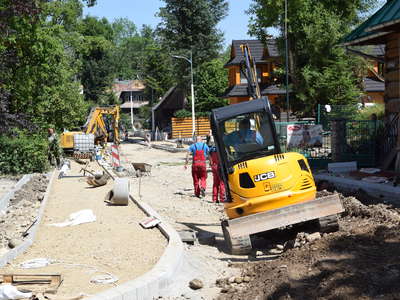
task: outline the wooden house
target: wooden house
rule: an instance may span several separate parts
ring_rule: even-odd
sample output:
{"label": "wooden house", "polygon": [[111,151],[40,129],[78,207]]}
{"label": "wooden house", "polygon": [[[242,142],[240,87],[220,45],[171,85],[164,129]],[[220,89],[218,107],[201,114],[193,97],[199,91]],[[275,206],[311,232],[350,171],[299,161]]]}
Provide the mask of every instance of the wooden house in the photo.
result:
{"label": "wooden house", "polygon": [[360,99],[362,103],[366,104],[369,103],[377,103],[384,104],[384,93],[385,89],[384,74],[384,68],[385,44],[379,44],[377,45],[363,46],[359,46],[347,47],[348,52],[364,57],[367,61],[369,66],[366,76],[362,78],[362,87],[364,92],[364,96]]}
{"label": "wooden house", "polygon": [[115,81],[113,85],[112,89],[116,97],[120,100],[121,104],[121,110],[126,113],[130,113],[132,107],[134,114],[138,113],[138,109],[143,106],[148,105],[149,103],[148,98],[147,100],[144,93],[145,91],[145,86],[143,82],[139,80],[127,80],[123,81]]}
{"label": "wooden house", "polygon": [[249,100],[247,89],[247,81],[241,70],[241,65],[244,58],[240,46],[242,44],[248,44],[251,53],[256,63],[257,73],[262,96],[267,95],[272,105],[277,102],[277,98],[285,95],[286,91],[284,87],[280,87],[276,82],[276,80],[272,75],[275,68],[281,63],[281,59],[277,47],[275,40],[270,40],[264,45],[260,40],[233,40],[232,42],[230,59],[224,66],[228,68],[229,86],[223,96],[228,99],[230,104],[234,104]]}
{"label": "wooden house", "polygon": [[[399,124],[400,102],[400,0],[388,0],[380,9],[363,23],[344,38],[344,45],[349,46],[380,45],[385,45],[384,64],[383,75],[385,79],[385,90],[384,95],[386,128],[382,145],[381,156],[387,157],[396,152],[396,147],[400,146]],[[400,156],[397,154],[397,165],[396,169],[400,169]]]}

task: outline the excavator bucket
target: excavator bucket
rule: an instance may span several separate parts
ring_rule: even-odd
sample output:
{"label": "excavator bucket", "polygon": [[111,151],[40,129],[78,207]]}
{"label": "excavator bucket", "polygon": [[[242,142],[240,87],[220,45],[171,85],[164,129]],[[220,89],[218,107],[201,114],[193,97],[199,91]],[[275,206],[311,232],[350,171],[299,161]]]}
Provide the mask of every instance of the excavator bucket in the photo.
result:
{"label": "excavator bucket", "polygon": [[343,212],[344,209],[338,194],[334,194],[328,196],[317,198],[314,200],[294,205],[288,206],[273,210],[255,214],[231,220],[228,221],[232,237],[236,237],[245,235],[249,235],[257,233],[291,225],[325,217]]}

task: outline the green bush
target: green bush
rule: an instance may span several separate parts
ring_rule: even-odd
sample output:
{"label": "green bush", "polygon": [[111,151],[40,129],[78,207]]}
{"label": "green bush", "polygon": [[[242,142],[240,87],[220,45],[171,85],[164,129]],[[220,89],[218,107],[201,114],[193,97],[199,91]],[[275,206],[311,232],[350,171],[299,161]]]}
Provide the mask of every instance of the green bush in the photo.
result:
{"label": "green bush", "polygon": [[385,111],[385,107],[384,104],[376,104],[372,106],[368,106],[359,110],[355,116],[355,119],[360,120],[370,120],[372,119],[372,115],[374,114],[378,120],[383,120]]}
{"label": "green bush", "polygon": [[[191,118],[192,115],[191,112],[185,109],[180,109],[182,110],[179,110],[174,113],[174,117],[179,118]],[[199,117],[208,117],[210,116],[210,112],[198,112],[194,114],[196,115],[194,116]]]}
{"label": "green bush", "polygon": [[0,136],[0,174],[15,174],[40,173],[45,171],[48,167],[48,146],[47,139],[44,137],[36,134],[30,134],[23,132],[17,132],[16,136]]}

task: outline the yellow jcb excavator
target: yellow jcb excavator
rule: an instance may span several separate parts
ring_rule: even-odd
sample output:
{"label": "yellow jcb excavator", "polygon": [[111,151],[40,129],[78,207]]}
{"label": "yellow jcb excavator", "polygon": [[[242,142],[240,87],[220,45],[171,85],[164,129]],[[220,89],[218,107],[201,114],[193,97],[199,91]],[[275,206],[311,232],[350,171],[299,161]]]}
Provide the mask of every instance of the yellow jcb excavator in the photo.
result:
{"label": "yellow jcb excavator", "polygon": [[[95,138],[95,144],[103,144],[107,142],[113,142],[119,144],[120,140],[119,135],[119,129],[120,109],[118,105],[107,107],[94,107],[91,111],[84,126],[82,127],[82,131],[74,131],[66,132],[62,133],[60,139],[61,147],[66,151],[73,151],[74,147],[74,135],[79,134],[93,134]],[[105,120],[105,119],[108,115],[111,117],[109,121],[110,123],[108,127]]]}
{"label": "yellow jcb excavator", "polygon": [[220,159],[223,179],[227,188],[227,198],[225,204],[225,212],[230,219],[221,223],[228,250],[233,254],[248,254],[252,248],[251,235],[266,231],[312,220],[319,225],[320,231],[327,232],[338,230],[337,214],[343,212],[343,207],[338,195],[316,198],[316,186],[307,159],[301,154],[292,152],[282,153],[277,135],[269,101],[266,97],[261,97],[260,89],[258,85],[255,63],[251,55],[248,45],[241,45],[244,60],[244,73],[247,78],[250,101],[214,109],[211,116],[211,123],[212,131]]}

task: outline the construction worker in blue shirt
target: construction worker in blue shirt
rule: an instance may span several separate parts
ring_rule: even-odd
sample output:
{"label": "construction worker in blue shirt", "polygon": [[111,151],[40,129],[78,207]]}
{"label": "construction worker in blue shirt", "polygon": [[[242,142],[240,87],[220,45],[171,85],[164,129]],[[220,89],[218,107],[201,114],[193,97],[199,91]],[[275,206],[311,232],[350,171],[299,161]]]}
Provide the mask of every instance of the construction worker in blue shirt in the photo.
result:
{"label": "construction worker in blue shirt", "polygon": [[187,169],[189,158],[190,153],[193,157],[192,170],[192,175],[194,187],[194,192],[196,197],[205,197],[206,183],[207,174],[206,163],[207,157],[209,153],[209,147],[202,141],[202,137],[198,136],[195,143],[190,146],[186,158],[185,169]]}

